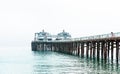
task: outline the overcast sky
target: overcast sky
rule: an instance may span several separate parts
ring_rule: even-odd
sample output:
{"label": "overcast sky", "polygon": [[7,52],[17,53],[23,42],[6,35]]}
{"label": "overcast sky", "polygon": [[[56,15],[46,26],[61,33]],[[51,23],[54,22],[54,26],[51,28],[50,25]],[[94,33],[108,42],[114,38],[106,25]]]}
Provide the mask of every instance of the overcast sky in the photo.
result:
{"label": "overcast sky", "polygon": [[31,40],[33,40],[35,31],[36,32],[39,32],[43,30],[43,29],[46,31],[51,33],[52,34],[56,34],[64,29],[72,35],[72,37],[88,36],[91,35],[101,34],[113,32],[120,32],[120,1],[118,0],[0,0],[0,46],[6,46],[23,45],[25,46],[30,45]]}

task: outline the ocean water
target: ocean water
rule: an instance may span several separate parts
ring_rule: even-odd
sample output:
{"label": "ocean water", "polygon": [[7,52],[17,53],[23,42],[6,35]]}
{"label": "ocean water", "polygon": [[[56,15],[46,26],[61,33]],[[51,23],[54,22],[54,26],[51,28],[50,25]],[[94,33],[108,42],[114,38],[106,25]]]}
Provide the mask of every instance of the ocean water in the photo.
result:
{"label": "ocean water", "polygon": [[36,52],[31,51],[31,49],[27,47],[6,47],[8,48],[3,47],[1,48],[0,49],[0,74],[120,74],[120,65],[115,63],[111,63],[109,62],[105,63],[105,62],[101,60],[99,61],[91,59],[81,58],[80,57],[66,54],[59,53],[55,52],[45,51],[34,51]]}

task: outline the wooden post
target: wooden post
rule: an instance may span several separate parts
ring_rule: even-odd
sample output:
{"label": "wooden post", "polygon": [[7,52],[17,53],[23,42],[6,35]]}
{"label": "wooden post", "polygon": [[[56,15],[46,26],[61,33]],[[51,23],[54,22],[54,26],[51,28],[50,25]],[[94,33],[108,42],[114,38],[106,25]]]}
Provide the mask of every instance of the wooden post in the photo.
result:
{"label": "wooden post", "polygon": [[85,45],[87,45],[86,51],[86,55],[88,59],[88,54],[89,46],[89,42]]}
{"label": "wooden post", "polygon": [[79,52],[80,57],[81,55],[81,43],[79,43],[79,48],[80,46]]}
{"label": "wooden post", "polygon": [[[55,43],[55,53],[56,51],[61,52],[59,51],[60,49],[57,50],[57,45]],[[60,47],[62,47],[61,45]]]}
{"label": "wooden post", "polygon": [[45,48],[45,44],[43,42],[43,49],[42,49],[44,52]]}
{"label": "wooden post", "polygon": [[68,54],[70,54],[71,46],[72,44],[70,42],[70,46],[68,50]]}
{"label": "wooden post", "polygon": [[71,41],[70,46],[72,48],[69,48],[69,54],[72,54],[73,44]]}
{"label": "wooden post", "polygon": [[71,46],[73,46],[72,50],[72,54],[74,54],[75,44],[73,41],[73,45]]}
{"label": "wooden post", "polygon": [[113,62],[113,48],[114,44],[112,40],[111,45],[111,59]]}
{"label": "wooden post", "polygon": [[74,52],[75,50],[75,55],[79,55],[77,53],[78,47],[77,49],[78,45],[76,41],[75,44],[75,48]]}
{"label": "wooden post", "polygon": [[80,47],[78,42],[77,44],[77,53],[78,57],[80,53]]}
{"label": "wooden post", "polygon": [[63,52],[66,53],[67,53],[67,51],[69,43],[65,43],[65,48]]}
{"label": "wooden post", "polygon": [[104,44],[106,43],[102,42],[101,47],[101,59],[103,59],[103,52]]}
{"label": "wooden post", "polygon": [[116,41],[116,61],[118,64],[118,60],[119,50],[119,43],[120,42]]}
{"label": "wooden post", "polygon": [[81,57],[84,57],[84,43],[81,43]]}
{"label": "wooden post", "polygon": [[97,42],[97,60],[99,60],[100,56],[99,58],[99,54],[100,52],[99,53],[100,49],[100,42]]}
{"label": "wooden post", "polygon": [[90,58],[92,58],[92,41],[90,44]]}
{"label": "wooden post", "polygon": [[103,51],[104,49],[103,53],[104,51],[104,58],[106,62],[107,56],[107,42],[105,40],[104,47]]}
{"label": "wooden post", "polygon": [[107,47],[108,51],[107,49],[108,53],[108,60],[109,58],[109,54],[110,46],[110,42],[108,40],[108,46]]}
{"label": "wooden post", "polygon": [[37,43],[36,42],[32,42],[31,45],[32,51],[37,51]]}
{"label": "wooden post", "polygon": [[96,48],[95,50],[96,46],[96,43],[94,41],[93,46],[93,59],[95,59],[95,52]]}
{"label": "wooden post", "polygon": [[72,45],[71,54],[73,54],[74,44],[72,41]]}
{"label": "wooden post", "polygon": [[50,45],[51,51],[53,51],[52,48],[52,42]]}

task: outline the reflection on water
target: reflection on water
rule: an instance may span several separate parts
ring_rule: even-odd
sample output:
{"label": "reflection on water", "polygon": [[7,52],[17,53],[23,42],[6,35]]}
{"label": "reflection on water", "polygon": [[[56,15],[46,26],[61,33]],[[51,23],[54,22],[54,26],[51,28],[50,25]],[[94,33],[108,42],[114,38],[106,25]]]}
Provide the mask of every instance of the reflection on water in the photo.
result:
{"label": "reflection on water", "polygon": [[59,73],[66,74],[72,73],[70,74],[76,74],[80,73],[81,74],[85,73],[86,74],[94,74],[98,73],[101,74],[106,73],[104,74],[108,73],[106,74],[115,73],[119,73],[120,71],[120,66],[117,64],[106,62],[103,60],[97,61],[97,60],[82,58],[70,55],[63,54],[54,52],[34,52],[33,54],[35,55],[33,56],[37,58],[34,58],[36,61],[33,67],[34,68],[34,72],[37,73],[44,73],[42,74],[46,73],[53,74]]}
{"label": "reflection on water", "polygon": [[102,74],[119,74],[120,72],[120,65],[116,64],[117,63],[112,63],[109,61],[105,62],[104,60],[97,61],[95,58],[95,60],[88,58],[89,59],[83,58],[82,58],[75,56],[64,54],[55,52],[51,52],[47,51],[46,52],[38,51],[34,52],[32,51],[28,48],[8,48],[6,49],[0,48],[0,74],[97,74],[95,73]]}

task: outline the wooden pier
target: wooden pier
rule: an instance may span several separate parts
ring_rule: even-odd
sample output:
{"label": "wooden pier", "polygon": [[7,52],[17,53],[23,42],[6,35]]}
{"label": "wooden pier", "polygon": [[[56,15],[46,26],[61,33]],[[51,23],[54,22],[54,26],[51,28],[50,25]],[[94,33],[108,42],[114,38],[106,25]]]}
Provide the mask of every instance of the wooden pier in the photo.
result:
{"label": "wooden pier", "polygon": [[99,35],[86,37],[74,38],[70,40],[60,40],[44,41],[32,41],[31,46],[32,46],[32,50],[34,51],[43,50],[43,51],[48,50],[56,52],[58,52],[70,54],[78,56],[83,57],[94,59],[97,59],[99,62],[99,59],[102,59],[106,61],[110,59],[111,60],[115,59],[113,58],[115,57],[117,63],[119,62],[120,56],[120,33],[116,33],[112,34],[111,33],[109,34]]}

